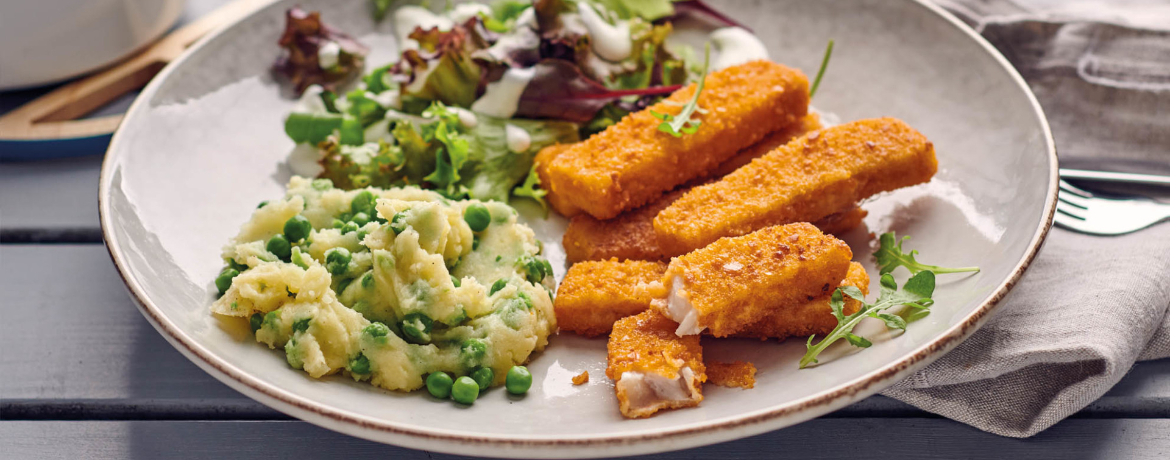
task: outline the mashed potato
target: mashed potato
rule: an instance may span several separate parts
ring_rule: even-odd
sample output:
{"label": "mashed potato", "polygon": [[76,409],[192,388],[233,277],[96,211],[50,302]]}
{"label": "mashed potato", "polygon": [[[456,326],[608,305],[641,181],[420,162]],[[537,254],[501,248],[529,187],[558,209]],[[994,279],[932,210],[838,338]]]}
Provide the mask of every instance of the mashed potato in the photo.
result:
{"label": "mashed potato", "polygon": [[[284,350],[289,364],[317,378],[340,371],[388,390],[420,389],[427,374],[438,371],[464,376],[483,366],[493,369],[498,386],[512,366],[525,363],[534,352],[544,349],[549,334],[557,329],[551,301],[555,280],[530,227],[517,223],[514,209],[498,202],[450,201],[435,193],[411,187],[383,190],[372,188],[349,191],[334,189],[329,181],[293,177],[284,199],[262,204],[221,254],[238,274],[211,308],[213,314],[249,318],[258,342]],[[307,237],[284,243],[300,233],[288,226],[304,221]],[[478,212],[479,220],[463,215],[469,207]],[[468,222],[474,221],[483,230],[474,232]]]}

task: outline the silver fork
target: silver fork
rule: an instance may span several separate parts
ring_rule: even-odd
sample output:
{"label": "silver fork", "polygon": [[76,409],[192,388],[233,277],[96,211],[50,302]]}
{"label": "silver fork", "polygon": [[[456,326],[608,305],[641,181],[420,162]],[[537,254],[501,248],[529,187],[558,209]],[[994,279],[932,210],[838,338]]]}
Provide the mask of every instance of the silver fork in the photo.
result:
{"label": "silver fork", "polygon": [[1121,235],[1146,228],[1170,218],[1170,204],[1164,204],[1145,198],[1110,199],[1095,196],[1091,193],[1075,187],[1062,179],[1059,183],[1057,210],[1055,217],[1055,224],[1071,230],[1094,235]]}

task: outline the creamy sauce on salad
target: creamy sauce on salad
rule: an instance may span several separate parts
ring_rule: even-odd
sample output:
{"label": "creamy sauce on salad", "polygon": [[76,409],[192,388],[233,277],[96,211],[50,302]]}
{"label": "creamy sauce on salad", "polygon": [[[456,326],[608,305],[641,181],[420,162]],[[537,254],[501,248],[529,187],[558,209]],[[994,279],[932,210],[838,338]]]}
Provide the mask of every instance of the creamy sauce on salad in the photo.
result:
{"label": "creamy sauce on salad", "polygon": [[591,45],[594,52],[604,59],[615,62],[627,59],[632,54],[632,44],[628,21],[617,21],[617,24],[610,24],[597,13],[591,6],[581,1],[578,5],[578,13],[591,38]]}
{"label": "creamy sauce on salad", "polygon": [[485,93],[470,106],[472,111],[500,118],[511,118],[517,110],[519,100],[526,87],[535,75],[535,70],[531,68],[523,69],[512,68],[507,70],[499,81],[487,84]]}
{"label": "creamy sauce on salad", "polygon": [[757,60],[768,59],[769,55],[766,48],[755,35],[740,27],[726,27],[718,29],[711,33],[710,38],[718,52],[712,64],[712,70],[717,70]]}

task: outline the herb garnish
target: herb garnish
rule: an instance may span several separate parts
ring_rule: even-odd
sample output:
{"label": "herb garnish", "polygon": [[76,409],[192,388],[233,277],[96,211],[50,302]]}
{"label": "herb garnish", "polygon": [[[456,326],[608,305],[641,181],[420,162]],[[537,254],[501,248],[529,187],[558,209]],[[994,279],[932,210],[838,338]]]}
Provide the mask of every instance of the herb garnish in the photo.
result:
{"label": "herb garnish", "polygon": [[899,266],[905,266],[913,275],[925,271],[930,271],[936,274],[941,274],[967,272],[977,272],[981,269],[977,267],[948,268],[932,265],[923,264],[916,261],[915,257],[918,253],[915,249],[907,253],[903,253],[902,244],[911,237],[905,236],[898,240],[894,232],[886,232],[879,237],[880,245],[877,251],[873,254],[877,261],[881,274],[890,273]]}
{"label": "herb garnish", "polygon": [[827,46],[822,62],[811,87],[809,97],[812,98],[816,93],[825,71],[826,70],[830,60],[834,46],[834,41],[830,40]]}
{"label": "herb garnish", "polygon": [[708,43],[705,50],[705,56],[702,74],[699,80],[695,91],[691,99],[682,109],[678,115],[671,115],[650,110],[651,115],[663,121],[658,125],[658,130],[676,137],[695,133],[701,125],[701,120],[691,117],[695,112],[704,113],[703,109],[698,106],[698,100],[704,86],[709,67],[710,44]]}
{"label": "herb garnish", "polygon": [[[813,345],[814,336],[810,336],[806,344],[807,351],[800,361],[799,366],[804,368],[819,361],[815,358],[827,347],[838,340],[845,339],[853,346],[867,348],[872,345],[870,341],[851,332],[865,317],[881,319],[888,328],[905,330],[908,322],[928,314],[929,308],[933,303],[932,295],[935,287],[935,274],[930,271],[922,271],[909,279],[900,292],[893,276],[887,273],[880,277],[881,293],[875,304],[866,303],[860,289],[852,286],[844,286],[837,289],[832,295],[830,304],[832,311],[838,322],[836,328],[817,344]],[[847,316],[843,314],[844,294],[861,302],[861,308],[856,312]],[[905,316],[882,313],[896,306],[906,306],[910,312]]]}

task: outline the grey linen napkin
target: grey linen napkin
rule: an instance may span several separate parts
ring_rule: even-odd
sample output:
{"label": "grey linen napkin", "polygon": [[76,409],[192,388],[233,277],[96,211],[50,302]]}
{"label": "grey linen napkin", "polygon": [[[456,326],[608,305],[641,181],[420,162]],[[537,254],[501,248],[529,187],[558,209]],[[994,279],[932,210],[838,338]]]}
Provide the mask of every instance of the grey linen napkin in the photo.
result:
{"label": "grey linen napkin", "polygon": [[[1135,361],[1170,357],[1170,222],[1122,237],[1092,237],[1054,228],[1034,263],[987,324],[949,354],[883,392],[888,396],[995,434],[1016,437],[1029,437],[1055,424],[1102,396],[1129,371]],[[1117,169],[1135,168],[1170,173],[1170,1],[934,0],[973,26],[1011,61],[1030,84],[1051,122],[1062,166],[1092,166],[1106,160]]]}

